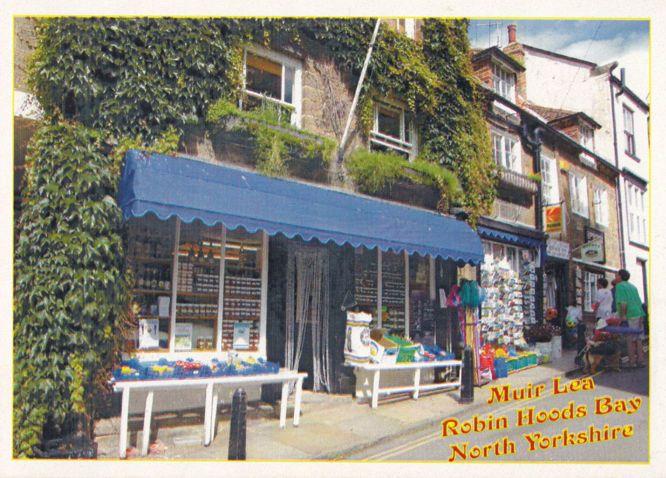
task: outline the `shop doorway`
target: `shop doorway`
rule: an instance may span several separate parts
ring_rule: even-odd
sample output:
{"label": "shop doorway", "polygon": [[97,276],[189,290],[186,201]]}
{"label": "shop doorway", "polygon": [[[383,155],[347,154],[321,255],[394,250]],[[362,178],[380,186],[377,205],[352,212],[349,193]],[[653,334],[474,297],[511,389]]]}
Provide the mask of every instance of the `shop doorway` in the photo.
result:
{"label": "shop doorway", "polygon": [[567,313],[568,301],[567,274],[567,263],[551,262],[546,264],[545,268],[544,289],[544,308],[547,309],[553,308],[557,310],[557,319],[553,320],[553,324],[561,327],[563,331],[566,331],[565,321]]}
{"label": "shop doorway", "polygon": [[304,383],[305,387],[313,390],[330,392],[332,387],[329,323],[330,302],[329,253],[325,247],[296,244],[289,248],[287,264],[285,344],[285,365],[290,368],[308,372],[308,376]]}

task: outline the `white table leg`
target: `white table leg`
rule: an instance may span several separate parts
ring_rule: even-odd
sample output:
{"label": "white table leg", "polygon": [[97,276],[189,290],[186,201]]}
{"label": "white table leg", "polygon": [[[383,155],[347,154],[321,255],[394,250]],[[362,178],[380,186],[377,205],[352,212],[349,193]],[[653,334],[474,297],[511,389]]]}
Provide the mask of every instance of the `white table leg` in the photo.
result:
{"label": "white table leg", "polygon": [[130,393],[130,389],[128,387],[124,387],[122,394],[122,403],[120,423],[119,451],[120,458],[126,458],[127,443],[128,423],[128,413]]}
{"label": "white table leg", "polygon": [[302,398],[302,393],[303,377],[299,377],[296,382],[294,413],[293,424],[296,428],[299,424],[300,420],[301,402]]}
{"label": "white table leg", "polygon": [[211,441],[214,440],[215,436],[215,431],[217,416],[218,401],[219,399],[218,394],[217,392],[213,393],[212,404],[212,410],[211,431],[210,433]]}
{"label": "white table leg", "polygon": [[419,393],[420,381],[421,369],[417,367],[414,371],[414,391],[412,395],[413,399],[415,399],[415,400],[419,398]]}
{"label": "white table leg", "polygon": [[458,375],[458,379],[457,384],[460,388],[462,381],[462,365],[461,365],[459,366],[458,367],[459,372]]}
{"label": "white table leg", "polygon": [[146,399],[144,417],[142,444],[141,455],[144,456],[148,454],[148,448],[150,440],[150,428],[152,412],[154,393],[151,389],[147,395]]}
{"label": "white table leg", "polygon": [[204,445],[207,446],[209,445],[211,440],[212,402],[212,392],[213,386],[212,382],[207,384],[206,388],[205,401],[204,426]]}
{"label": "white table leg", "polygon": [[282,385],[281,397],[280,412],[280,425],[279,423],[280,428],[285,428],[286,424],[286,419],[288,400],[289,382],[285,381]]}
{"label": "white table leg", "polygon": [[371,408],[377,408],[378,404],[379,389],[380,375],[380,371],[375,369],[373,376],[372,392],[371,401]]}

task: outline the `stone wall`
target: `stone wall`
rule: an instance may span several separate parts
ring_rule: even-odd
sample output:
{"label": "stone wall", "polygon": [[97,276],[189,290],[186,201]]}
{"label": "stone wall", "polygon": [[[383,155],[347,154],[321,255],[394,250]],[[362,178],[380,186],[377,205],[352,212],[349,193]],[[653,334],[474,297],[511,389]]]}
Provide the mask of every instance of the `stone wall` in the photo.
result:
{"label": "stone wall", "polygon": [[27,82],[27,70],[30,56],[35,49],[36,43],[35,20],[30,18],[22,17],[16,17],[14,20],[14,89],[26,92],[30,92]]}

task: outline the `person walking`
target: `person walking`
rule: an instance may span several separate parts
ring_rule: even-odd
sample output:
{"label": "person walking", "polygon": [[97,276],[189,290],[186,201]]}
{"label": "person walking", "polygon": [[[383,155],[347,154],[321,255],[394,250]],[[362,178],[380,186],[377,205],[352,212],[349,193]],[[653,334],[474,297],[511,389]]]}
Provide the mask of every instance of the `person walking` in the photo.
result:
{"label": "person walking", "polygon": [[608,287],[609,281],[604,277],[598,279],[597,284],[596,298],[595,303],[596,319],[604,319],[612,314],[613,294]]}
{"label": "person walking", "polygon": [[642,330],[640,334],[632,334],[628,336],[628,345],[629,365],[632,367],[645,367],[642,342],[643,334],[643,318],[645,315],[641,301],[636,287],[629,282],[630,274],[626,269],[620,269],[616,274],[615,300],[618,316],[623,320],[628,322],[629,327]]}

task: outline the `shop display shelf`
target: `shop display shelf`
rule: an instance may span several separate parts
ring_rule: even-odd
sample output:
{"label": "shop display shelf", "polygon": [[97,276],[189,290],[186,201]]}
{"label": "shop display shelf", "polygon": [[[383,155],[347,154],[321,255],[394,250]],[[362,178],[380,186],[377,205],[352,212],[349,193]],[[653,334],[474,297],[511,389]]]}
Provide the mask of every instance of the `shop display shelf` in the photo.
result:
{"label": "shop display shelf", "polygon": [[132,288],[132,293],[136,295],[141,294],[145,294],[168,295],[171,293],[171,289],[152,289],[134,288],[133,290]]}
{"label": "shop display shelf", "polygon": [[128,260],[139,263],[149,263],[160,264],[171,265],[173,260],[172,258],[168,257],[159,257],[137,256],[130,256]]}
{"label": "shop display shelf", "polygon": [[180,291],[180,290],[176,293],[180,297],[190,297],[213,298],[217,298],[219,294],[219,291],[211,292],[206,292],[184,291]]}
{"label": "shop display shelf", "polygon": [[176,319],[180,321],[197,320],[217,320],[217,315],[184,315],[177,314]]}

